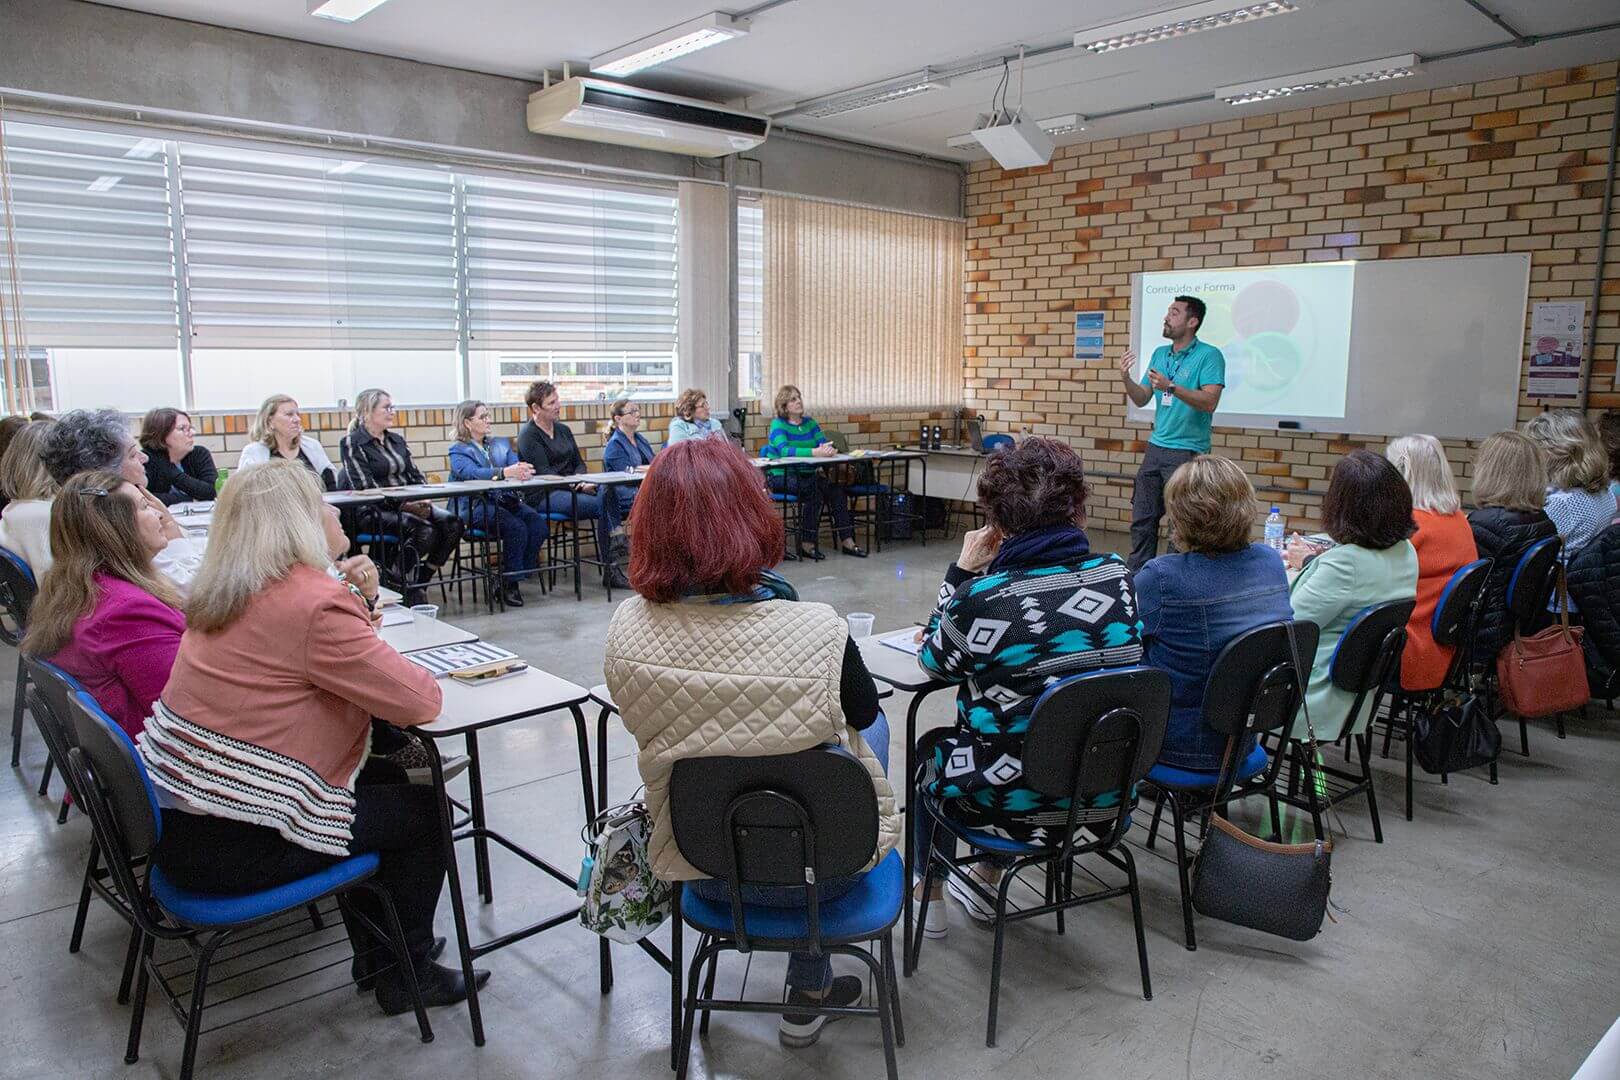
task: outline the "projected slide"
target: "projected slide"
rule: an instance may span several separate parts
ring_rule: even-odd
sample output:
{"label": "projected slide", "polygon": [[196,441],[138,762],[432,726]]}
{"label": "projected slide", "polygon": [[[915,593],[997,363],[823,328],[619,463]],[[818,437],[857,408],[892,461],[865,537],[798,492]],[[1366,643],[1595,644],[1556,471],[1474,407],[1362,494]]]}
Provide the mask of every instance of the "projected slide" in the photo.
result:
{"label": "projected slide", "polygon": [[1176,295],[1194,295],[1205,301],[1208,311],[1197,336],[1222,351],[1226,360],[1226,385],[1217,414],[1254,414],[1293,417],[1343,418],[1345,411],[1355,263],[1324,263],[1286,266],[1142,273],[1133,307],[1141,372],[1145,370],[1153,350],[1167,342],[1162,333],[1163,316]]}

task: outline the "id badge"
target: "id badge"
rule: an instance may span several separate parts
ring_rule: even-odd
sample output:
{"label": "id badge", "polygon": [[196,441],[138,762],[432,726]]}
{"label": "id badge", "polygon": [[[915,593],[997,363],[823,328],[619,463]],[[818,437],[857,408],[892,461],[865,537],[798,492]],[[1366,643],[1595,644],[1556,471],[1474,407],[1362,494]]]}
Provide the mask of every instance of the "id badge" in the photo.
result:
{"label": "id badge", "polygon": [[1161,395],[1161,405],[1167,407],[1171,405],[1175,399],[1174,395],[1172,391],[1164,391]]}

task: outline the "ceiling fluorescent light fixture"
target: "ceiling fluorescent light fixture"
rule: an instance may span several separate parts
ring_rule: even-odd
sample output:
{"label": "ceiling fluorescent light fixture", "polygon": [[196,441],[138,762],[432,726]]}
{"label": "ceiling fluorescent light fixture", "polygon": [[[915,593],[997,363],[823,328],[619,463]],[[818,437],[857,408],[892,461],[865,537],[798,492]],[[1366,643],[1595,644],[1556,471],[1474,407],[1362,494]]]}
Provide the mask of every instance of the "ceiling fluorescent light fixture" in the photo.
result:
{"label": "ceiling fluorescent light fixture", "polygon": [[[1070,113],[1037,120],[1036,125],[1049,136],[1056,137],[1086,130],[1085,126],[1086,116]],[[947,146],[959,149],[979,149],[982,145],[977,131],[951,136],[946,140]]]}
{"label": "ceiling fluorescent light fixture", "polygon": [[1217,88],[1214,95],[1232,106],[1265,101],[1306,92],[1372,83],[1410,76],[1419,70],[1418,54],[1404,54],[1396,56]]}
{"label": "ceiling fluorescent light fixture", "polygon": [[798,115],[817,118],[825,118],[906,98],[928,91],[944,88],[949,85],[949,80],[935,76],[926,67],[919,77],[893,83],[878,89],[834,97],[794,110]]}
{"label": "ceiling fluorescent light fixture", "polygon": [[719,12],[713,12],[592,58],[589,69],[594,74],[622,77],[671,61],[709,47],[747,34],[750,21]]}
{"label": "ceiling fluorescent light fixture", "polygon": [[1099,54],[1186,36],[1199,32],[1250,23],[1270,16],[1291,13],[1299,10],[1295,0],[1268,0],[1238,7],[1231,7],[1232,0],[1207,0],[1201,2],[1078,32],[1074,36],[1074,46]]}
{"label": "ceiling fluorescent light fixture", "polygon": [[363,17],[383,4],[387,0],[309,0],[307,9],[309,15],[344,23],[352,23]]}

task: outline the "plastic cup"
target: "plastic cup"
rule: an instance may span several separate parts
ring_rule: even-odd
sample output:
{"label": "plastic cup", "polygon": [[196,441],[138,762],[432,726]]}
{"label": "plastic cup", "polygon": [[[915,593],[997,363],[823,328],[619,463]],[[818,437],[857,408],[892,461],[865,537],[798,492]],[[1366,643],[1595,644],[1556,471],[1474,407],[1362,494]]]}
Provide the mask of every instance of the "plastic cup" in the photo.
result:
{"label": "plastic cup", "polygon": [[874,613],[860,612],[851,612],[847,617],[851,637],[857,639],[868,637],[873,633],[875,618]]}
{"label": "plastic cup", "polygon": [[432,604],[419,604],[410,606],[410,609],[416,618],[424,620],[436,620],[439,609],[438,605]]}

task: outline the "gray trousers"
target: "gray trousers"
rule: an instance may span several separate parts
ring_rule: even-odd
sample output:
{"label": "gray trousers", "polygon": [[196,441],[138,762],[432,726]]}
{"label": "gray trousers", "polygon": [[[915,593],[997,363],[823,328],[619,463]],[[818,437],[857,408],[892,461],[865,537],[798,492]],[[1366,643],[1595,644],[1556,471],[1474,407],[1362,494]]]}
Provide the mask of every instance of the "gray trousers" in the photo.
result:
{"label": "gray trousers", "polygon": [[1163,488],[1174,470],[1197,455],[1192,451],[1168,449],[1149,443],[1135,480],[1132,501],[1132,517],[1130,529],[1131,549],[1127,563],[1133,573],[1157,554],[1159,525],[1164,512]]}

